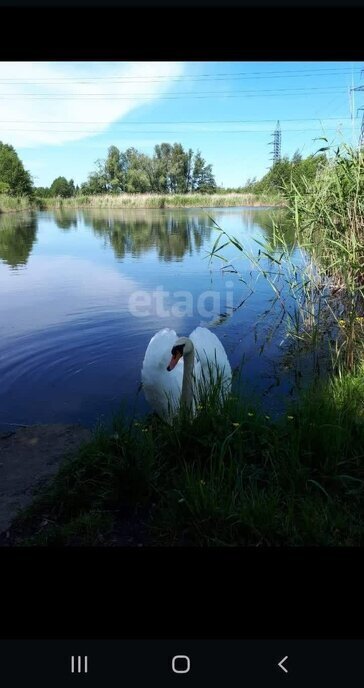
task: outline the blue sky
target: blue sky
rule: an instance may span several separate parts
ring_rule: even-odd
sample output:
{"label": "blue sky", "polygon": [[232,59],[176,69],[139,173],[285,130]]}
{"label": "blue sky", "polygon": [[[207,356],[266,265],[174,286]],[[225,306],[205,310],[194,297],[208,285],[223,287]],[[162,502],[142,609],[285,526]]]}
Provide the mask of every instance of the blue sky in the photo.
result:
{"label": "blue sky", "polygon": [[282,132],[282,155],[292,155],[297,149],[305,156],[317,150],[323,143],[313,139],[326,135],[332,143],[358,141],[362,112],[356,110],[364,105],[364,91],[350,94],[350,87],[364,86],[364,62],[166,62],[138,63],[44,62],[11,63],[1,62],[0,67],[0,141],[13,144],[37,186],[50,184],[59,174],[80,184],[95,167],[96,159],[105,159],[109,145],[116,145],[123,150],[131,146],[151,155],[155,144],[163,142],[181,142],[185,148],[199,149],[206,161],[212,164],[217,183],[226,186],[243,185],[248,177],[261,177],[270,165],[272,133],[279,119]]}

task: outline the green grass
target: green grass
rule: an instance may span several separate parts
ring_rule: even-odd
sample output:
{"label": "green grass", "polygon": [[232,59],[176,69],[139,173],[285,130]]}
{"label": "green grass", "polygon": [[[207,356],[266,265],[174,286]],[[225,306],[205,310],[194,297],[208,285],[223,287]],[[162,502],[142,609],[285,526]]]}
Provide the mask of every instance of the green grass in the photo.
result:
{"label": "green grass", "polygon": [[19,211],[32,209],[37,207],[37,202],[30,197],[26,196],[12,196],[5,194],[0,194],[0,213],[14,212]]}
{"label": "green grass", "polygon": [[155,417],[130,421],[122,417],[115,420],[112,434],[99,428],[92,442],[66,461],[54,481],[14,523],[15,544],[40,545],[108,544],[125,517],[138,519],[142,513],[149,544],[160,545],[258,546],[307,545],[363,545],[364,449],[364,371],[361,367],[354,373],[343,374],[309,389],[283,417],[275,421],[254,405],[237,397],[228,397],[221,407],[215,394],[205,399],[196,418],[180,417],[170,426]]}
{"label": "green grass", "polygon": [[79,196],[68,198],[43,198],[39,200],[43,208],[65,207],[124,208],[148,208],[152,209],[200,207],[216,207],[277,205],[281,202],[277,196],[258,196],[251,194],[175,194],[169,195],[144,193],[146,194],[114,194]]}

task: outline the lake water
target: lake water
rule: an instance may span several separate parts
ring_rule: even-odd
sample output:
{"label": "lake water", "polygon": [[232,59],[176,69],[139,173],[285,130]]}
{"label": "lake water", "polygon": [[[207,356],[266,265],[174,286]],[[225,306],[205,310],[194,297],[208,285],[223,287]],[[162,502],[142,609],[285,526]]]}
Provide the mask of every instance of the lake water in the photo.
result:
{"label": "lake water", "polygon": [[[0,215],[0,429],[15,424],[71,422],[92,426],[100,419],[106,420],[122,406],[130,412],[147,413],[148,407],[139,388],[141,367],[147,345],[154,333],[164,327],[174,328],[178,335],[187,335],[198,325],[207,325],[221,339],[233,368],[242,365],[241,385],[248,394],[254,393],[263,399],[267,409],[277,409],[293,385],[289,373],[277,373],[277,365],[282,355],[283,324],[261,353],[261,346],[269,332],[271,316],[261,317],[272,305],[273,292],[267,281],[253,273],[251,263],[233,247],[226,247],[222,253],[235,267],[246,282],[240,281],[220,259],[209,263],[208,254],[219,234],[210,218],[257,253],[259,247],[254,240],[262,241],[267,235],[273,210],[249,208],[222,209],[144,210],[75,210]],[[250,292],[253,283],[253,292],[239,310],[233,311]]]}

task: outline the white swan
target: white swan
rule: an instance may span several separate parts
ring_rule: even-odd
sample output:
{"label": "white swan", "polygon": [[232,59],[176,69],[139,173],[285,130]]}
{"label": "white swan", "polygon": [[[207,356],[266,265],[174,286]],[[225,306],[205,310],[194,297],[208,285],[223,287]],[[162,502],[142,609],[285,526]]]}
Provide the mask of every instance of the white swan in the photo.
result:
{"label": "white swan", "polygon": [[231,368],[224,347],[216,335],[204,327],[198,327],[187,337],[178,337],[175,331],[171,329],[163,329],[156,333],[150,341],[145,354],[141,373],[143,390],[147,401],[158,415],[170,421],[178,411],[180,405],[184,405],[194,412],[196,399],[201,385],[208,386],[219,380],[223,392],[229,392],[231,384]]}

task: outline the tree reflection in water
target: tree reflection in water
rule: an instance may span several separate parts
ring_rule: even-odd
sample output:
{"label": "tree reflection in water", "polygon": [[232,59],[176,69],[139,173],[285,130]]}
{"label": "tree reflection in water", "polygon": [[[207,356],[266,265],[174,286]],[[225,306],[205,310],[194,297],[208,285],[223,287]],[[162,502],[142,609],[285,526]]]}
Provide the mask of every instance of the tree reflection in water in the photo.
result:
{"label": "tree reflection in water", "polygon": [[[239,235],[239,226],[245,232],[254,234],[257,225],[261,227],[267,240],[272,238],[273,228],[270,210],[245,209],[243,214],[235,209],[231,209],[231,217],[228,208],[192,211],[187,209],[167,210],[141,209],[113,210],[104,208],[79,210],[63,208],[51,212],[51,218],[62,232],[74,231],[83,226],[90,228],[97,237],[103,238],[105,246],[111,247],[117,259],[122,261],[128,254],[138,259],[151,250],[155,250],[159,259],[168,262],[181,262],[186,255],[199,254],[203,246],[213,238],[216,228],[209,216],[210,211],[216,221],[223,229],[228,221],[233,222],[235,235]],[[8,213],[0,216],[0,259],[14,269],[27,263],[36,240],[38,215],[34,213]],[[275,210],[276,217],[281,225],[284,221],[284,214],[280,218]],[[287,226],[286,238],[290,244],[290,228]]]}
{"label": "tree reflection in water", "polygon": [[12,213],[0,214],[0,260],[14,269],[26,265],[36,240],[37,230],[37,217],[35,213],[25,213]]}
{"label": "tree reflection in water", "polygon": [[105,238],[106,245],[110,245],[113,249],[117,258],[121,260],[128,254],[138,257],[152,249],[156,249],[159,259],[166,261],[181,261],[186,254],[198,253],[205,241],[209,240],[212,229],[212,223],[206,213],[186,215],[186,211],[175,211],[131,210],[112,213],[98,209],[99,210],[83,210],[83,221],[92,228],[95,234]]}

